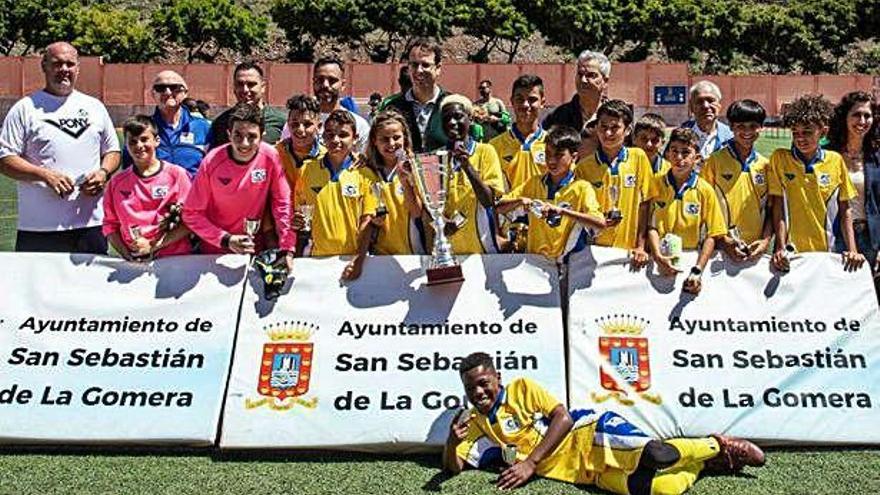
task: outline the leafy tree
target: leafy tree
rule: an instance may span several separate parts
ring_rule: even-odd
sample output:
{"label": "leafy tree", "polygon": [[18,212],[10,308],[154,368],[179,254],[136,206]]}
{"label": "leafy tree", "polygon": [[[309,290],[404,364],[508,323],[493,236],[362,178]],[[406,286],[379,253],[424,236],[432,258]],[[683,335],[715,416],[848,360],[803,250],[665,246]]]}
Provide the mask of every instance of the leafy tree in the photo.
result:
{"label": "leafy tree", "polygon": [[271,17],[283,32],[290,46],[289,61],[308,62],[313,61],[315,56],[315,44],[323,38],[331,38],[341,43],[354,44],[361,42],[366,35],[375,29],[364,13],[362,2],[358,0],[274,0],[270,9]]}
{"label": "leafy tree", "polygon": [[85,55],[103,56],[105,61],[134,63],[147,62],[158,53],[155,35],[148,22],[141,20],[138,11],[116,8],[109,8],[105,5],[94,5],[86,6],[74,3],[65,8],[62,14],[48,23],[49,33],[55,40],[67,40],[76,46],[80,54]]}
{"label": "leafy tree", "polygon": [[255,46],[266,41],[269,19],[237,4],[232,0],[166,0],[157,7],[154,16],[154,25],[166,34],[168,39],[186,48],[188,63],[198,59],[212,63],[224,48],[242,53],[249,53]]}
{"label": "leafy tree", "polygon": [[744,30],[740,40],[740,49],[765,65],[767,71],[773,73],[783,73],[798,72],[808,68],[822,67],[823,62],[822,49],[808,26],[800,19],[794,17],[787,6],[780,4],[750,4],[744,10],[743,20]]}
{"label": "leafy tree", "polygon": [[628,0],[514,0],[516,6],[524,15],[531,19],[549,44],[563,48],[574,56],[586,48],[609,53],[618,45],[620,40],[616,37],[622,21],[620,15],[622,6]]}
{"label": "leafy tree", "polygon": [[507,55],[507,62],[512,63],[522,40],[526,38],[535,30],[535,26],[516,6],[513,0],[464,0],[455,6],[455,25],[463,29],[463,33],[481,39],[482,47],[475,53],[470,55],[469,59],[473,62],[482,63],[488,62],[490,54],[495,48]]}
{"label": "leafy tree", "polygon": [[[0,53],[7,56],[14,55],[14,51],[18,48],[18,54],[25,55],[54,41],[49,32],[49,22],[59,16],[71,2],[62,0],[0,0]],[[73,2],[77,4],[82,2]]]}
{"label": "leafy tree", "polygon": [[804,68],[810,72],[836,71],[839,60],[847,53],[847,46],[858,38],[856,0],[802,0],[788,4],[789,15],[802,23],[811,34],[819,50],[829,55],[828,60],[804,61]]}
{"label": "leafy tree", "polygon": [[381,30],[382,43],[369,46],[371,59],[376,62],[385,62],[396,57],[398,47],[406,48],[414,37],[428,37],[442,39],[449,35],[454,20],[452,10],[446,0],[427,1],[423,0],[361,0],[362,9],[373,28]]}

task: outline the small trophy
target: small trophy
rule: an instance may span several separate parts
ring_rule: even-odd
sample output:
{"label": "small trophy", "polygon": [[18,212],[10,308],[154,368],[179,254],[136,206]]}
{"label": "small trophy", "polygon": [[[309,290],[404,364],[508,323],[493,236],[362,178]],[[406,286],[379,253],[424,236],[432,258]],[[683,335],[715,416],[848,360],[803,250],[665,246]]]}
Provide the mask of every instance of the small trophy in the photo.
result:
{"label": "small trophy", "polygon": [[517,448],[516,444],[509,443],[504,445],[502,452],[502,456],[503,462],[509,466],[516,464]]}
{"label": "small trophy", "polygon": [[620,192],[619,187],[615,182],[609,186],[608,195],[611,205],[610,209],[606,213],[606,218],[610,221],[620,221],[622,218],[622,213],[618,207]]}
{"label": "small trophy", "polygon": [[414,162],[414,171],[419,184],[419,189],[423,202],[431,217],[435,233],[430,266],[427,270],[428,285],[463,281],[463,276],[461,267],[454,258],[451,246],[445,234],[445,220],[444,213],[447,197],[447,181],[450,168],[450,156],[447,150],[439,150],[434,153],[420,154]]}
{"label": "small trophy", "polygon": [[296,207],[296,211],[302,215],[303,219],[303,226],[300,232],[306,233],[311,231],[312,227],[312,221],[314,205],[302,204]]}
{"label": "small trophy", "polygon": [[[131,239],[131,245],[136,246],[136,249],[140,250],[140,246],[138,246],[138,242],[143,238],[141,227],[137,225],[130,225],[128,228],[128,232]],[[147,260],[150,256],[150,252],[142,254],[132,254],[132,258],[135,260],[142,261]]]}
{"label": "small trophy", "polygon": [[372,185],[372,192],[375,197],[377,201],[376,216],[381,217],[387,215],[388,211],[387,206],[384,199],[384,186],[381,182],[377,182]]}
{"label": "small trophy", "polygon": [[742,239],[741,232],[737,226],[730,226],[728,233],[729,237],[733,240],[735,250],[736,250],[743,256],[750,256],[750,248],[748,244]]}
{"label": "small trophy", "polygon": [[545,216],[544,211],[545,203],[539,200],[532,200],[530,204],[530,210],[532,214],[539,218],[542,218],[550,227],[557,227],[560,225],[562,217],[560,213],[550,213]]}
{"label": "small trophy", "polygon": [[671,258],[672,265],[676,268],[680,268],[680,258],[683,250],[681,237],[672,233],[667,233],[661,240],[660,246],[662,254]]}
{"label": "small trophy", "polygon": [[784,272],[789,272],[791,267],[790,263],[792,260],[797,258],[798,251],[793,243],[790,242],[784,245],[783,251],[783,255],[785,259],[789,262],[788,268],[780,271]]}
{"label": "small trophy", "polygon": [[245,232],[252,240],[258,232],[260,227],[260,219],[245,218],[244,223],[244,228]]}

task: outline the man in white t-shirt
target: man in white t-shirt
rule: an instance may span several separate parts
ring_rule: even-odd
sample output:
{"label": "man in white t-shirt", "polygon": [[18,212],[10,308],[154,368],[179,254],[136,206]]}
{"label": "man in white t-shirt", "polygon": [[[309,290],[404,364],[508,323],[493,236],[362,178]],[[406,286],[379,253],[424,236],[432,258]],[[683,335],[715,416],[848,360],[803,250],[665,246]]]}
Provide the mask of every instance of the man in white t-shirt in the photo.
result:
{"label": "man in white t-shirt", "polygon": [[80,67],[76,49],[66,42],[55,42],[46,48],[41,64],[45,77],[45,88],[21,99],[10,109],[0,130],[0,172],[16,180],[18,188],[18,228],[15,250],[37,252],[74,252],[107,254],[107,242],[101,232],[103,217],[101,198],[105,184],[120,164],[120,148],[113,124],[101,101],[74,90]]}

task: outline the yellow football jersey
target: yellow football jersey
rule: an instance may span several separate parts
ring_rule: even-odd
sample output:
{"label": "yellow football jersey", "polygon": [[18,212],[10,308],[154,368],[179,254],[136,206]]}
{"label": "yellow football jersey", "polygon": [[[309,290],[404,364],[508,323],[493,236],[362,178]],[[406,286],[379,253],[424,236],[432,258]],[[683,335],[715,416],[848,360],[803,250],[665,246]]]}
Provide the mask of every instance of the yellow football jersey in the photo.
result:
{"label": "yellow football jersey", "polygon": [[[535,475],[578,484],[592,484],[600,472],[617,469],[631,474],[636,469],[644,446],[651,438],[614,413],[599,414],[591,410],[572,411],[574,426],[553,452],[536,465]],[[465,439],[456,448],[456,455],[470,466],[480,467],[492,461],[492,451],[510,444],[516,445],[517,460],[523,461],[542,440],[549,426],[550,414],[561,403],[536,382],[526,378],[519,378],[510,382],[501,392],[487,416],[474,410]]]}
{"label": "yellow football jersey", "polygon": [[838,215],[838,201],[849,201],[857,196],[857,191],[852,183],[841,155],[832,151],[819,149],[814,159],[808,162],[802,158],[796,149],[777,149],[770,157],[768,180],[770,196],[781,196],[784,201],[785,219],[788,229],[788,239],[799,252],[828,251],[832,249],[835,241],[833,227]]}
{"label": "yellow football jersey", "polygon": [[405,203],[404,187],[395,169],[389,177],[384,177],[369,168],[362,168],[363,172],[372,184],[371,194],[375,197],[378,209],[380,201],[376,190],[377,186],[381,195],[381,201],[387,212],[384,219],[384,224],[380,229],[375,243],[373,247],[375,254],[384,255],[406,255],[415,253],[414,245],[418,240],[418,234],[415,228],[415,222],[411,218]]}
{"label": "yellow football jersey", "polygon": [[275,146],[281,160],[285,175],[290,187],[292,196],[296,191],[296,186],[305,164],[311,161],[320,161],[326,152],[326,149],[316,141],[309,153],[301,162],[297,160],[293,152],[291,141],[286,139],[278,142]]}
{"label": "yellow football jersey", "polygon": [[662,175],[668,172],[671,167],[671,163],[665,159],[659,152],[652,162],[649,158],[649,163],[651,164],[651,168],[654,175]]}
{"label": "yellow football jersey", "polygon": [[595,244],[633,250],[636,246],[638,237],[638,221],[639,205],[648,198],[650,183],[653,173],[646,154],[641,149],[623,147],[613,160],[609,160],[600,149],[594,154],[579,161],[575,169],[577,178],[589,182],[595,189],[597,198],[605,213],[613,208],[610,191],[613,187],[618,191],[617,208],[622,212],[622,221],[616,226],[603,229],[594,240]]}
{"label": "yellow football jersey", "polygon": [[[483,207],[477,199],[476,194],[466,174],[461,168],[453,167],[449,174],[447,188],[447,199],[444,214],[449,219],[453,219],[457,214],[464,218],[464,224],[448,238],[455,255],[497,253],[496,236],[496,221],[494,209]],[[470,156],[469,161],[484,183],[498,196],[505,191],[504,179],[499,160],[494,148],[491,145],[468,140],[468,149]]]}
{"label": "yellow football jersey", "polygon": [[[575,179],[573,170],[559,183],[558,187],[553,187],[548,174],[533,177],[524,184],[504,196],[510,199],[525,197],[539,200],[579,212],[597,216],[601,218],[603,214],[591,185],[585,181]],[[563,215],[558,225],[553,227],[546,220],[528,215],[529,226],[527,241],[527,252],[542,255],[556,259],[564,256],[585,246],[588,238],[588,227],[570,217]]]}
{"label": "yellow football jersey", "polygon": [[699,174],[714,188],[728,230],[735,226],[739,228],[743,240],[749,244],[763,237],[763,229],[767,210],[766,206],[768,192],[767,169],[769,161],[753,149],[750,155],[743,162],[740,158],[730,142],[721,149],[715,152],[710,156]]}
{"label": "yellow football jersey", "polygon": [[539,176],[544,173],[545,159],[545,146],[544,141],[546,133],[540,126],[537,131],[526,137],[521,134],[514,124],[508,131],[501,134],[492,139],[489,144],[494,147],[500,159],[502,170],[506,178],[508,189],[511,190],[523,184],[533,176]]}
{"label": "yellow football jersey", "polygon": [[691,250],[697,249],[706,236],[715,237],[726,233],[724,220],[719,208],[717,199],[712,187],[695,172],[677,189],[671,171],[664,176],[653,177],[650,195],[651,199],[651,214],[650,225],[656,228],[661,239],[666,233],[672,233],[682,237],[682,248]]}
{"label": "yellow football jersey", "polygon": [[358,167],[353,167],[354,162],[351,156],[347,158],[337,174],[332,174],[326,156],[321,160],[314,160],[304,164],[295,195],[295,207],[302,205],[309,205],[313,206],[312,219],[312,241],[311,256],[326,256],[357,254],[357,239],[361,218],[366,215],[374,215],[376,208],[376,199],[371,192],[371,175],[368,170]]}

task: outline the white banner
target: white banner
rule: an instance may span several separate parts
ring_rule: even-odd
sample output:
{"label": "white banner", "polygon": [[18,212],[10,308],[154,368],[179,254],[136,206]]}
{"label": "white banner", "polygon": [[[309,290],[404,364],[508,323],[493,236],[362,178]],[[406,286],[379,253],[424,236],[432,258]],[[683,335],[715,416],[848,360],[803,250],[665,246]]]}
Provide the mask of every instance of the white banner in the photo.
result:
{"label": "white banner", "polygon": [[480,350],[495,358],[503,379],[525,374],[546,385],[561,401],[565,399],[563,333],[557,267],[540,256],[464,257],[464,283],[427,287],[422,265],[429,257],[370,257],[359,281],[343,285],[337,280],[347,262],[337,258],[296,260],[292,288],[274,304],[261,300],[262,283],[254,276],[245,295],[229,393],[224,412],[221,448],[250,448],[330,447],[383,451],[434,448],[445,440],[453,411],[464,403],[464,391],[457,372],[457,359]]}
{"label": "white banner", "polygon": [[[880,316],[868,268],[850,274],[843,270],[839,254],[807,253],[793,261],[791,273],[780,275],[770,271],[768,257],[751,266],[733,264],[718,257],[709,262],[703,278],[703,292],[696,297],[680,292],[684,274],[674,280],[643,271],[633,274],[619,250],[598,247],[576,259],[570,268],[569,389],[572,407],[596,407],[616,410],[659,437],[698,436],[719,431],[774,443],[880,443]],[[686,252],[683,266],[688,270],[696,256]]]}
{"label": "white banner", "polygon": [[72,442],[153,443],[208,445],[214,442],[229,368],[236,322],[235,312],[240,302],[247,258],[242,256],[188,256],[163,259],[143,266],[116,259],[83,255],[0,253],[0,408],[0,443]]}

